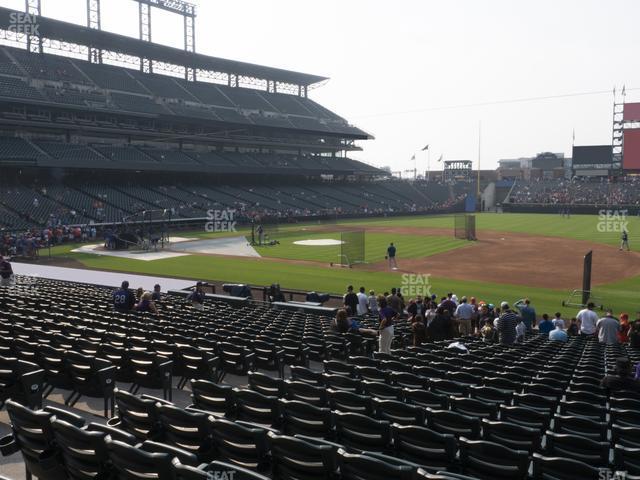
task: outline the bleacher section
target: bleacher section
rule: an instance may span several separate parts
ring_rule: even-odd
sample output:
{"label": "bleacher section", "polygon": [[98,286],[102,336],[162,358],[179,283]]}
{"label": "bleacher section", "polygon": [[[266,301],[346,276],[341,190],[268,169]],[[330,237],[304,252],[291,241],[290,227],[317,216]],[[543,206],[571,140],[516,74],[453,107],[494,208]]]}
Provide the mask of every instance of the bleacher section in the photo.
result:
{"label": "bleacher section", "polygon": [[137,148],[130,146],[95,145],[92,147],[109,160],[114,162],[139,164],[140,163],[158,163],[153,158],[147,155]]}
{"label": "bleacher section", "polygon": [[[456,210],[461,204],[462,193],[436,201],[418,193],[412,198],[409,183],[396,181],[353,184],[321,184],[309,182],[296,186],[244,184],[240,185],[210,185],[197,179],[187,183],[145,180],[126,177],[121,182],[105,181],[96,184],[93,177],[89,183],[71,177],[62,183],[49,181],[33,186],[6,184],[0,199],[0,207],[23,219],[21,226],[49,226],[57,224],[77,225],[90,221],[101,223],[121,222],[123,217],[144,210],[170,209],[175,219],[204,218],[208,210],[229,208],[237,210],[239,215],[250,215],[258,214],[280,218],[334,215],[374,215]],[[153,151],[130,148],[125,153],[132,151],[145,156],[147,164],[154,164]],[[43,149],[53,150],[50,143],[39,142]],[[101,149],[104,155],[109,156],[110,150]],[[33,208],[34,199],[38,199],[37,208]],[[17,222],[6,220],[6,224]]]}
{"label": "bleacher section", "polygon": [[53,158],[67,162],[72,162],[80,164],[92,164],[97,167],[102,163],[108,160],[93,149],[85,145],[42,141],[34,141],[33,143]]}
{"label": "bleacher section", "polygon": [[[331,479],[338,480],[527,480],[599,480],[603,478],[636,478],[640,473],[640,405],[631,383],[625,388],[603,388],[602,377],[613,374],[618,357],[627,357],[633,365],[640,362],[640,350],[624,344],[600,345],[595,337],[573,336],[566,343],[550,341],[547,335],[530,334],[524,342],[511,345],[485,342],[474,336],[454,337],[409,346],[411,331],[407,320],[397,320],[391,353],[376,352],[374,338],[332,330],[330,316],[271,309],[267,303],[235,305],[220,300],[206,300],[203,312],[193,309],[181,294],[164,296],[159,314],[116,313],[111,309],[112,289],[54,280],[19,278],[17,286],[0,288],[0,368],[6,388],[0,391],[0,402],[5,402],[11,431],[2,444],[2,453],[15,462],[21,452],[28,475],[43,478],[78,467],[106,476],[125,468],[128,477],[174,480],[207,479],[213,473],[241,473],[244,480]],[[69,407],[46,398],[53,392],[63,392]],[[378,318],[365,317],[362,325],[376,329]],[[452,340],[463,343],[467,350],[448,348]],[[48,451],[46,456],[32,454],[37,449]],[[82,397],[97,401],[77,404]]]}
{"label": "bleacher section", "polygon": [[[68,143],[35,138],[31,140],[21,138],[0,136],[0,161],[8,162],[13,160],[36,161],[38,165],[77,168],[99,168],[101,163],[105,168],[138,169],[138,164],[151,162],[172,169],[183,165],[186,169],[201,165],[210,171],[216,167],[225,168],[226,172],[233,173],[235,167],[239,173],[270,174],[280,171],[295,169],[300,173],[330,173],[379,175],[383,172],[364,163],[345,158],[318,156],[246,152],[194,150],[190,148],[182,151],[177,148],[162,144],[157,147],[138,145],[99,143],[92,144]],[[163,109],[160,105],[152,104]]]}
{"label": "bleacher section", "polygon": [[0,137],[0,162],[4,159],[37,159],[43,155],[28,141],[20,138],[12,137]]}
{"label": "bleacher section", "polygon": [[80,211],[76,210],[76,206],[71,207],[57,202],[53,200],[46,195],[46,187],[41,187],[38,189],[32,189],[13,185],[9,186],[0,184],[0,204],[6,208],[18,213],[24,218],[29,220],[28,224],[39,226],[55,226],[59,224],[69,225],[86,224],[93,220]]}
{"label": "bleacher section", "polygon": [[[277,128],[298,129],[317,132],[365,136],[364,132],[347,124],[345,120],[309,99],[281,93],[270,93],[247,88],[237,88],[203,82],[189,82],[164,75],[146,74],[134,70],[105,65],[92,64],[82,60],[50,54],[35,54],[16,48],[0,46],[0,54],[6,58],[0,70],[0,96],[27,100],[50,101],[60,105],[112,109],[116,108],[122,111],[152,115],[176,115],[194,118],[253,124]],[[253,112],[252,116],[241,115],[237,110]],[[168,108],[162,103],[169,99]],[[32,79],[38,81],[30,85]]]}
{"label": "bleacher section", "polygon": [[622,205],[640,207],[640,182],[633,176],[616,183],[612,183],[598,179],[575,180],[571,181],[563,179],[557,180],[544,180],[528,182],[517,182],[509,197],[504,200],[508,203],[520,204],[565,205],[608,205],[618,207]]}
{"label": "bleacher section", "polygon": [[23,81],[23,80],[11,77],[0,77],[0,97],[6,97],[15,99],[26,100],[45,101],[45,96],[35,88]]}
{"label": "bleacher section", "polygon": [[80,71],[76,68],[73,62],[68,58],[56,55],[46,54],[38,54],[30,53],[25,50],[14,48],[4,47],[6,52],[9,57],[14,59],[28,74],[32,78],[57,82],[65,82],[90,85],[91,81]]}

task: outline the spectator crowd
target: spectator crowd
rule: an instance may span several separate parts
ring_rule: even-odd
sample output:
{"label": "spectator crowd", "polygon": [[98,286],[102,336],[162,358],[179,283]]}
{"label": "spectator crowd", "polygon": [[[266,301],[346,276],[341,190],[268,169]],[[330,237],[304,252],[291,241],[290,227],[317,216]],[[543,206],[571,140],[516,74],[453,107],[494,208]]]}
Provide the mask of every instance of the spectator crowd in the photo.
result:
{"label": "spectator crowd", "polygon": [[583,179],[575,178],[571,180],[564,179],[532,181],[528,182],[517,182],[509,198],[510,203],[521,204],[541,204],[617,206],[640,206],[640,179],[636,177],[622,177],[613,182],[603,179]]}
{"label": "spectator crowd", "polygon": [[[343,305],[334,322],[334,328],[341,333],[349,332],[377,336],[379,341],[379,351],[389,353],[394,335],[394,323],[402,321],[410,325],[411,337],[410,341],[415,347],[426,341],[439,341],[468,336],[481,337],[483,341],[512,344],[524,341],[527,336],[537,334],[546,335],[552,341],[566,342],[571,335],[595,336],[601,344],[628,343],[635,347],[640,347],[640,311],[632,322],[626,312],[615,317],[612,310],[606,310],[600,315],[596,312],[594,303],[590,303],[567,322],[558,311],[551,318],[546,312],[539,316],[529,299],[523,299],[511,304],[505,300],[495,305],[486,301],[464,296],[458,298],[452,291],[439,299],[435,294],[428,298],[418,296],[407,301],[403,296],[401,290],[394,288],[379,295],[362,287],[356,292],[350,285],[343,299]],[[372,319],[379,325],[377,329],[363,328],[363,320]]]}

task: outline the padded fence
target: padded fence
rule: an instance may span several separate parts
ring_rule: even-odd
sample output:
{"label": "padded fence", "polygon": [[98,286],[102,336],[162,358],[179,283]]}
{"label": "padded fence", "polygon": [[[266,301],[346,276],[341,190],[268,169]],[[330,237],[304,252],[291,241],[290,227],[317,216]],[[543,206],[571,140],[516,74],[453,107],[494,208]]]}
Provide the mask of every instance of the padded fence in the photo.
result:
{"label": "padded fence", "polygon": [[341,239],[340,258],[339,260],[341,264],[351,266],[365,262],[365,230],[353,230],[351,231],[345,231],[341,232]]}
{"label": "padded fence", "polygon": [[465,240],[476,240],[476,230],[475,215],[464,214],[460,214],[454,216],[454,234],[455,238]]}

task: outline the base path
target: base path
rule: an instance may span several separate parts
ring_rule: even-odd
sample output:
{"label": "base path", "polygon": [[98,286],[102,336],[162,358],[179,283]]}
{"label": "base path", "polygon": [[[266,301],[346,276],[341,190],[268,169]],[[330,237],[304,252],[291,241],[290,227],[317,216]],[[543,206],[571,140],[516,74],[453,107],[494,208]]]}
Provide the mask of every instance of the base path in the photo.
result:
{"label": "base path", "polygon": [[[640,253],[621,251],[612,246],[586,241],[555,237],[534,236],[527,234],[486,230],[478,233],[481,239],[476,242],[470,242],[471,247],[452,250],[425,258],[413,259],[402,259],[399,241],[399,271],[406,273],[424,273],[437,277],[461,280],[481,281],[568,290],[582,289],[583,259],[588,250],[593,250],[592,285],[601,285],[640,275]],[[420,228],[393,228],[388,232],[433,235],[452,234],[451,230]],[[389,271],[387,262],[382,260],[365,268],[376,271]],[[366,229],[374,231],[384,230],[378,228]]]}

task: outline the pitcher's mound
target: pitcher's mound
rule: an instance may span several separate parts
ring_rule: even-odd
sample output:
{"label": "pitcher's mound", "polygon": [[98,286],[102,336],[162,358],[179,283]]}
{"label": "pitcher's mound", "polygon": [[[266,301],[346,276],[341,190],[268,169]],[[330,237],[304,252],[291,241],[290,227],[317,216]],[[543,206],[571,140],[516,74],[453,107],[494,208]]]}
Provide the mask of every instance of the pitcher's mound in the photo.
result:
{"label": "pitcher's mound", "polygon": [[295,241],[292,243],[296,245],[311,246],[329,246],[340,245],[344,243],[343,241],[332,239],[310,239],[308,240],[303,240]]}

